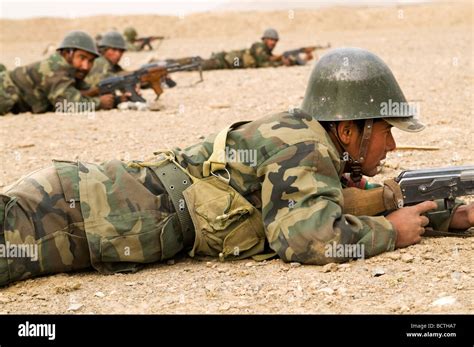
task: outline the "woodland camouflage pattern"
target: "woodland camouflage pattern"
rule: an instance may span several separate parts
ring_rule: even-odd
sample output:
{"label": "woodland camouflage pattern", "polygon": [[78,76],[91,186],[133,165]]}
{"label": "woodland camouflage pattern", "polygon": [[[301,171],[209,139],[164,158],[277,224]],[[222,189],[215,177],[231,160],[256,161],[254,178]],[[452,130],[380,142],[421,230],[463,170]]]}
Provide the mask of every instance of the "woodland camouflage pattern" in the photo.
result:
{"label": "woodland camouflage pattern", "polygon": [[91,87],[96,87],[100,81],[106,78],[114,76],[123,71],[122,67],[118,64],[114,65],[107,60],[104,56],[100,56],[100,57],[94,60],[94,63],[92,68],[87,75],[84,81]]}
{"label": "woodland camouflage pattern", "polygon": [[[183,238],[174,208],[148,161],[135,168],[114,159],[101,165],[84,163],[56,161],[52,167],[33,173],[4,191],[0,198],[0,241],[12,244],[35,243],[39,246],[39,259],[37,263],[26,259],[0,259],[0,285],[38,275],[74,270],[91,266],[104,273],[136,270],[140,263],[150,263],[170,258],[191,245],[183,245]],[[262,118],[244,125],[229,133],[227,144],[228,150],[256,151],[256,162],[240,162],[229,160],[228,167],[231,177],[230,184],[261,211],[267,239],[270,247],[285,261],[294,261],[306,264],[323,264],[349,260],[345,258],[329,258],[325,256],[325,246],[329,244],[364,244],[365,258],[394,249],[396,235],[390,222],[384,217],[355,216],[342,213],[343,201],[341,178],[343,163],[337,151],[321,124],[306,113],[296,110],[291,113],[282,113]],[[201,143],[182,150],[174,149],[178,161],[195,177],[202,177],[202,163],[210,156],[215,135],[211,135]],[[437,225],[449,225],[438,221]]]}
{"label": "woodland camouflage pattern", "polygon": [[283,65],[281,61],[270,61],[272,53],[268,47],[262,42],[256,42],[249,49],[237,50],[226,52],[214,53],[210,59],[204,60],[202,66],[203,70],[223,69],[244,68],[274,67]]}
{"label": "woodland camouflage pattern", "polygon": [[7,242],[11,245],[26,244],[38,244],[39,261],[33,261],[28,258],[0,258],[0,285],[34,276],[76,270],[92,266],[104,273],[124,271],[135,271],[141,263],[163,260],[160,243],[167,244],[167,240],[163,238],[162,229],[171,232],[173,237],[179,234],[179,226],[168,198],[161,184],[148,168],[137,169],[127,167],[125,163],[116,160],[100,165],[61,161],[55,161],[54,166],[32,173],[5,190],[4,195],[0,195],[0,244]]}
{"label": "woodland camouflage pattern", "polygon": [[74,76],[75,70],[59,53],[55,53],[45,60],[25,66],[18,67],[11,71],[0,72],[0,116],[9,112],[18,113],[22,112],[43,113],[55,110],[55,105],[65,101],[90,105],[94,104],[95,109],[99,109],[99,98],[86,97],[81,95],[80,89],[83,89],[83,81],[76,80]]}

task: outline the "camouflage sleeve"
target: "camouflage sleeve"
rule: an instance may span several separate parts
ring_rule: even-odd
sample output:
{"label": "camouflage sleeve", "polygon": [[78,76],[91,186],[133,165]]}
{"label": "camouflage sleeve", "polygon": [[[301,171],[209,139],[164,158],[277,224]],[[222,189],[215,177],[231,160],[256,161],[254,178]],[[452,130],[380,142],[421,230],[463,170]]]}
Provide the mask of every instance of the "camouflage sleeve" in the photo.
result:
{"label": "camouflage sleeve", "polygon": [[107,61],[103,58],[97,58],[92,68],[85,78],[85,82],[92,88],[98,86],[99,82],[107,78],[112,77],[117,75],[118,71],[115,73],[113,66]]}
{"label": "camouflage sleeve", "polygon": [[138,47],[134,44],[128,41],[126,43],[127,51],[129,51],[130,53],[130,51],[134,52],[139,51],[139,47]]}
{"label": "camouflage sleeve", "polygon": [[252,45],[251,50],[250,50],[256,61],[257,67],[272,67],[281,66],[283,62],[279,61],[270,61],[270,59],[271,55],[267,53],[263,45],[259,44],[256,44]]}
{"label": "camouflage sleeve", "polygon": [[88,74],[85,80],[85,84],[86,82],[90,88],[97,87],[97,86],[101,80],[106,78],[110,76],[106,76],[103,72],[92,69]]}
{"label": "camouflage sleeve", "polygon": [[369,257],[395,248],[396,234],[390,222],[384,217],[358,217],[342,213],[343,200],[341,183],[334,163],[325,145],[311,141],[304,141],[279,151],[259,166],[259,176],[263,176],[262,191],[262,212],[266,233],[271,247],[285,261],[293,261],[309,264],[322,264],[347,261],[351,256],[336,254],[329,252],[337,247],[356,246],[362,251],[361,257]]}
{"label": "camouflage sleeve", "polygon": [[88,109],[94,108],[95,110],[99,109],[100,105],[100,101],[98,97],[89,97],[83,96],[79,90],[74,86],[75,80],[69,76],[56,73],[50,81],[49,86],[47,90],[48,95],[48,99],[54,107],[57,103],[63,103],[63,101],[75,103],[79,103],[83,105],[83,107],[88,107]]}

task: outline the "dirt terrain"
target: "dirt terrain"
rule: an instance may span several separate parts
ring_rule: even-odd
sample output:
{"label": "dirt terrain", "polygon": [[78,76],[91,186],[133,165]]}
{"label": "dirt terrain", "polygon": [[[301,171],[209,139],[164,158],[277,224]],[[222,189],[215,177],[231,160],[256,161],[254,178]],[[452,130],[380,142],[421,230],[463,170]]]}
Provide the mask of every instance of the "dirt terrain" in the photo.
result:
{"label": "dirt terrain", "polygon": [[[473,8],[471,3],[452,3],[375,8],[363,7],[268,12],[206,13],[182,17],[144,16],[97,17],[62,19],[0,20],[0,61],[10,69],[17,63],[26,64],[42,58],[42,52],[49,43],[57,43],[67,30],[84,29],[93,35],[113,27],[120,29],[133,24],[142,35],[157,34],[171,36],[155,52],[126,53],[123,65],[128,68],[138,67],[152,56],[165,58],[200,54],[204,58],[214,51],[246,47],[258,38],[268,25],[279,30],[281,39],[275,52],[306,45],[331,43],[333,47],[352,46],[368,49],[379,55],[391,68],[408,99],[419,104],[420,117],[428,127],[423,133],[414,135],[394,131],[398,144],[437,146],[435,151],[400,150],[389,154],[382,174],[375,181],[394,176],[404,169],[473,164]],[[25,281],[0,289],[0,313],[402,313],[474,313],[474,231],[466,237],[424,238],[420,244],[372,258],[339,265],[309,266],[273,260],[259,263],[250,260],[222,263],[213,259],[199,260],[182,257],[164,264],[151,265],[134,274],[104,276],[92,271],[58,275]],[[195,84],[199,74],[192,72],[174,74],[177,88],[166,90],[159,101],[161,108],[159,112],[117,111],[98,112],[93,115],[25,114],[0,117],[0,189],[33,170],[48,165],[53,158],[99,162],[115,158],[126,160],[141,159],[164,147],[185,147],[237,120],[250,120],[300,105],[311,69],[311,65],[299,67],[207,72],[203,83]],[[145,91],[145,96],[152,101],[153,92]]]}

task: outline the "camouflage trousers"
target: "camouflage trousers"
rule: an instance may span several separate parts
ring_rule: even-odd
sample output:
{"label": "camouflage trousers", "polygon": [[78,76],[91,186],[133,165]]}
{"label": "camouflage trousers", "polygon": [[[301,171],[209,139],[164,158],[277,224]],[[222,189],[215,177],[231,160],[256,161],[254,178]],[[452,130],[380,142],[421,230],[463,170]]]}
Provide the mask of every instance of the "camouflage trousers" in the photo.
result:
{"label": "camouflage trousers", "polygon": [[255,59],[251,55],[249,51],[246,50],[242,51],[235,51],[225,52],[213,53],[209,59],[203,61],[202,66],[203,70],[228,69],[253,68],[257,67]]}
{"label": "camouflage trousers", "polygon": [[224,58],[225,54],[225,52],[220,52],[222,53],[213,53],[211,57],[202,61],[202,70],[206,70],[229,69],[230,68]]}
{"label": "camouflage trousers", "polygon": [[184,246],[178,218],[168,195],[153,170],[148,167],[130,167],[121,161],[113,160],[100,165],[78,162],[55,161],[53,166],[32,173],[6,189],[0,196],[0,285],[36,276],[64,272],[92,267],[103,273],[110,273],[122,271],[136,271],[141,264],[154,262],[170,258],[182,250]]}
{"label": "camouflage trousers", "polygon": [[0,116],[4,115],[12,110],[19,100],[19,91],[18,89],[11,79],[7,71],[1,71],[0,74]]}

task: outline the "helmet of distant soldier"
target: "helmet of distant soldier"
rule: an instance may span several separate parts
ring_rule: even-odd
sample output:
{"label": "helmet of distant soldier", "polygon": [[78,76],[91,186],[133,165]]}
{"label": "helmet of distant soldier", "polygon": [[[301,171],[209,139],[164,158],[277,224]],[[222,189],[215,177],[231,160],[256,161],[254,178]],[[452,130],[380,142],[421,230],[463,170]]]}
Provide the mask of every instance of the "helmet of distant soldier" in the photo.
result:
{"label": "helmet of distant soldier", "polygon": [[123,36],[119,32],[115,31],[104,33],[101,38],[98,42],[98,46],[99,48],[106,47],[114,48],[118,49],[125,50],[127,49],[125,40]]}
{"label": "helmet of distant soldier", "polygon": [[330,51],[321,58],[312,71],[301,108],[305,112],[311,115],[319,121],[336,121],[373,119],[382,118],[393,126],[404,131],[415,132],[423,130],[424,126],[415,118],[417,110],[413,105],[409,105],[403,93],[389,67],[376,55],[366,50],[358,48],[339,48]]}
{"label": "helmet of distant soldier", "polygon": [[62,42],[58,46],[57,50],[68,49],[79,49],[90,53],[96,56],[99,56],[96,46],[93,39],[90,35],[83,31],[71,31],[63,38]]}
{"label": "helmet of distant soldier", "polygon": [[136,39],[137,35],[138,35],[136,29],[132,27],[127,27],[124,31],[124,35],[128,41],[132,41]]}
{"label": "helmet of distant soldier", "polygon": [[264,32],[262,36],[262,39],[268,39],[279,40],[279,36],[277,31],[275,29],[271,28],[267,28]]}

